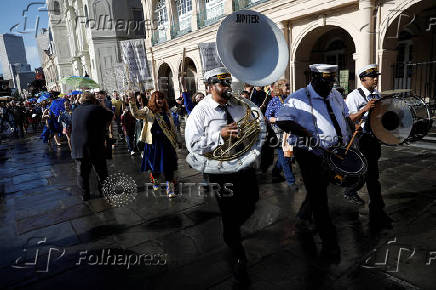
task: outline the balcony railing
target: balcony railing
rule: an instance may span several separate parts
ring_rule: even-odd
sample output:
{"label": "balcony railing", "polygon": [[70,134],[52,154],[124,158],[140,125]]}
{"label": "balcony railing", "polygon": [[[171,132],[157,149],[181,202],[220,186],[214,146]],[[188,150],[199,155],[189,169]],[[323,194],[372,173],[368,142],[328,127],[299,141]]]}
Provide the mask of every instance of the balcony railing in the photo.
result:
{"label": "balcony railing", "polygon": [[223,2],[222,2],[212,8],[208,9],[202,9],[202,10],[198,12],[198,17],[197,19],[198,23],[198,27],[201,28],[211,25],[217,22],[222,18],[225,16],[224,13],[224,9]]}
{"label": "balcony railing", "polygon": [[177,26],[172,26],[171,29],[171,38],[173,39],[177,37],[179,37],[188,33],[192,31],[192,27],[188,27],[184,29],[180,30]]}
{"label": "balcony railing", "polygon": [[269,1],[270,0],[233,0],[233,11],[238,11],[238,10],[250,8],[259,4]]}
{"label": "balcony railing", "polygon": [[[224,11],[224,1],[212,1],[207,3],[203,3],[202,9],[198,9],[197,16],[197,23],[199,29],[212,25],[218,22],[225,16]],[[179,25],[173,25],[170,30],[170,35],[171,39],[173,39],[184,35],[192,31],[192,28],[189,21],[191,18],[186,15],[182,17],[178,16],[179,18]],[[233,12],[241,9],[246,9],[268,1],[270,0],[233,0]],[[156,45],[168,40],[166,36],[166,30],[158,30],[153,32],[152,37],[152,45]]]}
{"label": "balcony railing", "polygon": [[158,30],[153,31],[152,38],[152,45],[156,45],[165,42],[167,40],[166,37],[166,30],[163,30],[159,28]]}

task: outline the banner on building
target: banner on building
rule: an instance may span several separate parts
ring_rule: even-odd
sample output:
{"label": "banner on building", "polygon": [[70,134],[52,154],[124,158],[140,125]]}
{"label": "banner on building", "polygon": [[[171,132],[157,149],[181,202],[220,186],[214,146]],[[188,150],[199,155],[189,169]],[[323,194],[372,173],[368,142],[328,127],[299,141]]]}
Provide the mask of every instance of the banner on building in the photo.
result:
{"label": "banner on building", "polygon": [[349,90],[349,70],[340,70],[339,75],[339,81],[340,87],[341,87],[345,90],[345,94],[348,94]]}
{"label": "banner on building", "polygon": [[133,40],[120,41],[120,47],[121,45],[123,63],[126,65],[128,82],[129,81],[133,83],[144,82],[150,82],[151,76],[146,56],[146,52],[144,43],[144,39],[131,39]]}
{"label": "banner on building", "polygon": [[222,67],[223,65],[220,59],[216,50],[216,45],[215,41],[210,43],[200,43],[198,44],[200,52],[201,60],[203,69],[203,73],[218,67]]}

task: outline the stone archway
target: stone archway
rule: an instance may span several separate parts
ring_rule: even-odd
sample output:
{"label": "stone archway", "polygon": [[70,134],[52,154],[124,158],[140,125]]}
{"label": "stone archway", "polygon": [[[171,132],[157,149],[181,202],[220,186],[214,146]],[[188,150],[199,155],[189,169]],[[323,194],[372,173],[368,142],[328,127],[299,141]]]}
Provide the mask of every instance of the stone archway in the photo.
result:
{"label": "stone archway", "polygon": [[413,93],[429,101],[436,102],[436,64],[434,60],[436,57],[436,25],[430,25],[429,19],[436,14],[436,7],[433,0],[424,0],[414,4],[407,5],[407,9],[396,11],[395,18],[388,18],[392,15],[388,15],[381,23],[389,23],[389,26],[384,28],[381,41],[382,45],[379,62],[381,67],[382,76],[381,83],[381,90],[400,89],[411,89]]}
{"label": "stone archway", "polygon": [[316,63],[325,63],[338,65],[338,84],[346,89],[346,93],[355,88],[355,65],[353,55],[356,51],[353,39],[347,31],[339,27],[331,25],[318,27],[309,32],[301,41],[295,52],[295,89],[306,86],[310,80],[309,77],[309,70],[308,65]]}
{"label": "stone archway", "polygon": [[[186,86],[187,90],[191,95],[198,91],[197,82],[197,68],[193,60],[189,57],[185,57],[185,68],[186,76],[185,74]],[[181,74],[181,61],[179,67],[179,71]]]}
{"label": "stone archway", "polygon": [[158,90],[162,92],[168,100],[174,100],[175,96],[174,91],[173,74],[171,69],[169,65],[166,63],[162,63],[164,64],[161,64],[158,70]]}

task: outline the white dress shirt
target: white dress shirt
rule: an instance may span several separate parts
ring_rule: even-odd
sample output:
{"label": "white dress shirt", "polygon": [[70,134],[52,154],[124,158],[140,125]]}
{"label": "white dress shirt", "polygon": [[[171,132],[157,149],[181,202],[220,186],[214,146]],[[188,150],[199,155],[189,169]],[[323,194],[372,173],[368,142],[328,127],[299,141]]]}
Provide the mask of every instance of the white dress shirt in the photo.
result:
{"label": "white dress shirt", "polygon": [[[277,121],[283,121],[290,120],[297,123],[311,133],[312,136],[319,138],[319,142],[313,142],[326,149],[338,143],[338,137],[324,100],[313,88],[310,83],[307,87],[298,90],[287,98],[284,105],[278,113]],[[330,102],[334,114],[341,130],[344,143],[348,143],[350,131],[345,118],[349,116],[348,109],[340,93],[333,89],[327,98]],[[288,140],[289,144],[293,145],[297,137],[291,134]],[[320,149],[308,148],[311,151],[318,155],[324,154]],[[307,92],[309,92],[313,107],[311,105]]]}
{"label": "white dress shirt", "polygon": [[[200,102],[193,109],[187,120],[185,132],[185,138],[187,149],[190,153],[194,153],[202,155],[209,152],[213,151],[217,146],[222,145],[224,141],[221,136],[221,129],[227,125],[226,113],[212,97],[212,95],[208,95]],[[227,109],[235,122],[237,122],[245,116],[246,108],[235,99],[232,98],[227,104]]]}
{"label": "white dress shirt", "polygon": [[[379,99],[381,98],[379,94],[376,90],[372,93],[367,89],[363,87],[361,87],[365,95],[365,98],[361,95],[358,89],[353,90],[352,92],[347,95],[346,102],[350,114],[358,113],[357,112],[359,111],[367,104],[369,100],[374,98],[378,100]],[[362,127],[364,128],[364,132],[368,133],[368,131],[365,127],[365,121],[367,120],[368,116],[368,112],[365,112],[363,118]]]}

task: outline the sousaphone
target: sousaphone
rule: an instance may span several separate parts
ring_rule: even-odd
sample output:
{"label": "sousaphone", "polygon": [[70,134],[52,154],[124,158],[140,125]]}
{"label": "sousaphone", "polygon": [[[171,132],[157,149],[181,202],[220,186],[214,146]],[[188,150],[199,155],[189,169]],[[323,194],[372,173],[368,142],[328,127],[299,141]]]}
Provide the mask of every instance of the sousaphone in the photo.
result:
{"label": "sousaphone", "polygon": [[[216,41],[217,52],[223,64],[234,77],[243,82],[258,86],[269,85],[282,77],[289,61],[289,51],[283,33],[270,19],[260,13],[249,10],[241,10],[228,15],[222,22],[217,32]],[[219,146],[214,150],[203,155],[191,153],[187,156],[187,161],[194,169],[207,173],[233,173],[259,162],[261,149],[266,137],[266,125],[260,109],[252,102],[234,95],[232,100],[238,102],[246,108],[245,116],[238,121],[239,137],[231,144],[226,143]]]}

